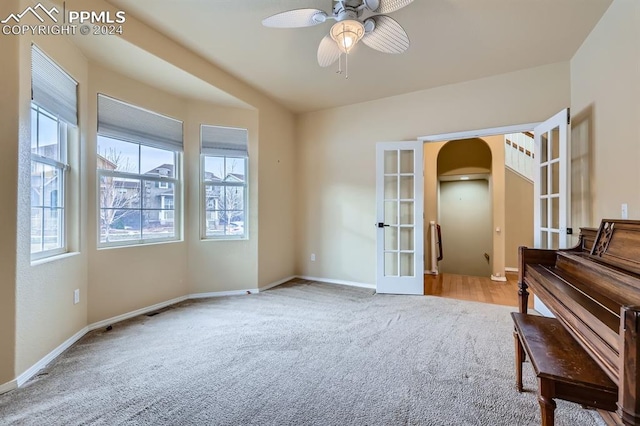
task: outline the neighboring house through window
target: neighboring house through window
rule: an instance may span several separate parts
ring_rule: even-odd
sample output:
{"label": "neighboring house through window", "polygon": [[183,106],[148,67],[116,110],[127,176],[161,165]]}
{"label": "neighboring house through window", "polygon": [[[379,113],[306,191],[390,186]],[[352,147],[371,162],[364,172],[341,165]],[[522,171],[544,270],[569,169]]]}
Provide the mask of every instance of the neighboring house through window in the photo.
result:
{"label": "neighboring house through window", "polygon": [[248,237],[247,226],[248,182],[247,178],[248,162],[248,133],[246,129],[233,128],[217,126],[201,125],[202,178],[203,216],[203,239],[243,239]]}
{"label": "neighboring house through window", "polygon": [[69,167],[67,157],[67,146],[70,128],[77,127],[77,83],[64,71],[41,51],[36,46],[32,46],[31,156],[31,195],[30,246],[31,258],[35,260],[63,253],[68,250],[67,216],[65,213],[68,183],[67,179]]}
{"label": "neighboring house through window", "polygon": [[181,238],[179,220],[180,206],[174,202],[180,198],[181,185],[179,169],[183,144],[182,122],[114,99],[100,94],[98,100],[98,146],[99,216],[100,225],[99,246],[113,246],[177,240]]}

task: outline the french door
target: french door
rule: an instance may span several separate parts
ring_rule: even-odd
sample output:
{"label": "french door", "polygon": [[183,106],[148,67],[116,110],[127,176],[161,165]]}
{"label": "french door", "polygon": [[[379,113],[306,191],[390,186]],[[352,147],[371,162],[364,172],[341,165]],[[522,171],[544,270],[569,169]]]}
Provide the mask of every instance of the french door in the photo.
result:
{"label": "french door", "polygon": [[534,184],[534,247],[539,248],[545,248],[552,249],[567,248],[570,240],[569,233],[570,209],[569,196],[570,192],[569,171],[570,164],[569,157],[569,110],[565,109],[539,125],[534,130],[535,153]]}
{"label": "french door", "polygon": [[[534,132],[534,155],[535,159],[534,174],[534,248],[559,249],[568,247],[570,240],[570,204],[569,200],[570,188],[570,161],[569,154],[570,132],[570,119],[569,108],[561,111],[546,121],[535,127]],[[546,306],[534,294],[534,309],[544,315],[553,316]]]}
{"label": "french door", "polygon": [[424,290],[423,278],[424,268],[423,201],[424,197],[423,160],[423,141],[414,142],[390,142],[378,143],[376,147],[376,195],[377,217],[375,225],[377,229],[377,261],[376,288],[378,293],[409,294],[423,294]]}

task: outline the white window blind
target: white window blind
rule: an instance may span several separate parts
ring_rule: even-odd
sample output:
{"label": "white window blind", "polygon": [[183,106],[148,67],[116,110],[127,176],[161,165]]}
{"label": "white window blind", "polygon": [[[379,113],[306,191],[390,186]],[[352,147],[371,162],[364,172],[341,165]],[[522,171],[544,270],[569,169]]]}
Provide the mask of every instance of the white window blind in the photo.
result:
{"label": "white window blind", "polygon": [[71,125],[77,126],[78,122],[77,115],[77,82],[73,79],[34,45],[32,45],[32,98],[33,102],[51,113],[56,115],[61,119]]}
{"label": "white window blind", "polygon": [[183,123],[178,120],[128,104],[104,95],[98,94],[98,133],[103,136],[157,148],[181,152],[183,148]]}
{"label": "white window blind", "polygon": [[201,153],[205,155],[218,156],[229,156],[248,157],[248,133],[247,129],[205,125],[201,125]]}

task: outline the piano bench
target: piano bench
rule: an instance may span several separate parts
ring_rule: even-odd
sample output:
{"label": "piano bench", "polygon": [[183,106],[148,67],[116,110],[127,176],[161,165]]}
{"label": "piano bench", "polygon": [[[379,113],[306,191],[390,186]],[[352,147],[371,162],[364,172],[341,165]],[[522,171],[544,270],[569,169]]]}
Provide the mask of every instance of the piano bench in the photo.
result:
{"label": "piano bench", "polygon": [[604,372],[557,319],[511,312],[515,327],[514,337],[515,343],[516,378],[516,389],[522,393],[522,369],[525,353],[529,358],[538,379],[538,399],[541,410],[542,426],[554,426],[555,398],[577,403],[587,407],[592,407],[608,411],[617,410],[618,388]]}

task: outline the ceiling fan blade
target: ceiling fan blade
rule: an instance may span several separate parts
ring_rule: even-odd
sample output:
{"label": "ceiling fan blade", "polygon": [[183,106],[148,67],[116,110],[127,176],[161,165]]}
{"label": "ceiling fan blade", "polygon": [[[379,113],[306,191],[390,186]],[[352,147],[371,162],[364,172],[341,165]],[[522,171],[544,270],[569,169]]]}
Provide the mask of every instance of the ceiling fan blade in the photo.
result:
{"label": "ceiling fan blade", "polygon": [[321,67],[327,67],[333,64],[340,57],[341,51],[335,41],[331,37],[330,35],[326,35],[321,41],[318,49],[317,56],[318,62]]}
{"label": "ceiling fan blade", "polygon": [[373,11],[376,13],[390,13],[398,10],[408,5],[414,1],[412,0],[379,0],[379,4],[378,8]]}
{"label": "ceiling fan blade", "polygon": [[362,42],[368,46],[383,53],[393,53],[395,54],[402,53],[407,50],[410,44],[408,36],[402,26],[396,20],[384,15],[378,15],[368,18],[375,20],[375,26],[372,31],[364,35]]}
{"label": "ceiling fan blade", "polygon": [[282,28],[296,28],[313,26],[325,22],[327,15],[324,11],[317,9],[297,9],[279,13],[263,19],[262,24],[267,27]]}

